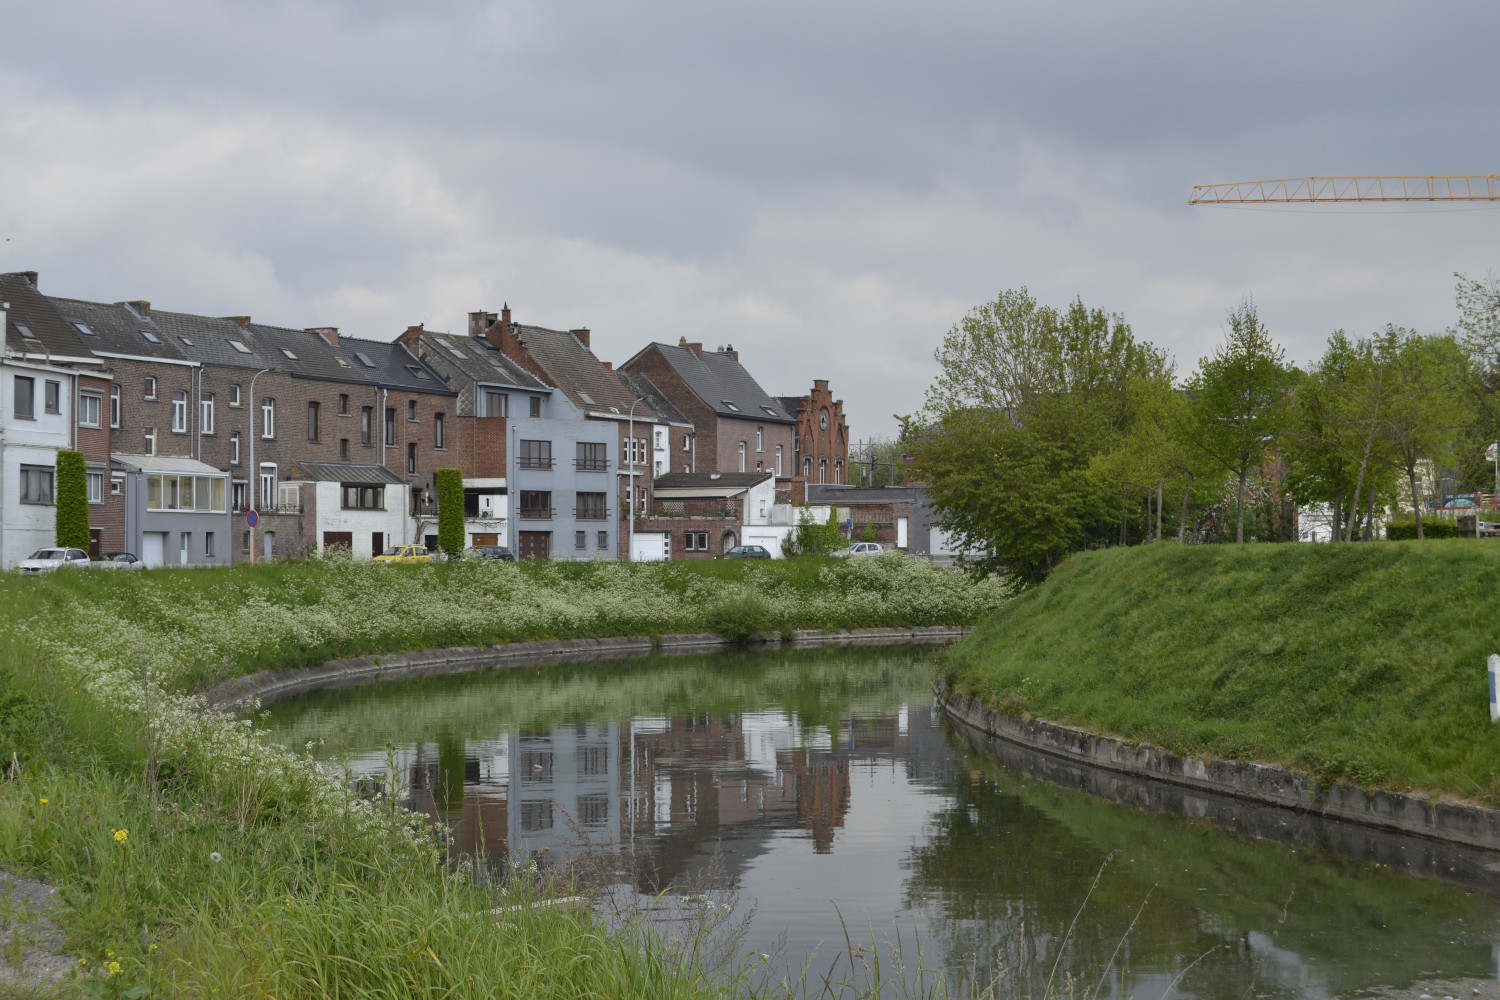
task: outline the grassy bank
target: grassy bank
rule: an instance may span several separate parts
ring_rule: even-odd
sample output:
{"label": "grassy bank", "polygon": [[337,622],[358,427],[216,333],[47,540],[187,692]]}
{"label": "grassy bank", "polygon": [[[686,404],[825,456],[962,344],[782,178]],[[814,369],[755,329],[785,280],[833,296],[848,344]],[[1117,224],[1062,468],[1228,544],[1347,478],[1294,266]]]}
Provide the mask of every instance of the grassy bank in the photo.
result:
{"label": "grassy bank", "polygon": [[225,570],[61,573],[42,578],[0,576],[0,761],[16,756],[20,776],[0,780],[0,867],[55,880],[63,892],[65,930],[86,964],[66,992],[105,996],[294,997],[669,997],[742,994],[747,983],[706,967],[691,948],[672,947],[642,930],[606,931],[585,911],[525,906],[527,900],[567,892],[536,874],[515,871],[502,888],[475,886],[465,873],[446,870],[430,834],[388,803],[357,801],[307,757],[265,742],[252,724],[202,715],[188,692],[234,674],[314,663],[336,656],[536,638],[973,622],[1000,604],[1005,591],[905,559],[758,564],[528,565],[465,563],[420,567],[311,563]]}
{"label": "grassy bank", "polygon": [[1170,544],[1090,553],[1071,558],[1045,584],[1009,603],[947,657],[943,670],[951,685],[997,708],[1165,746],[1180,752],[1275,763],[1366,786],[1423,791],[1500,806],[1500,730],[1488,721],[1485,656],[1500,651],[1500,545],[1470,540],[1370,544],[1182,547]]}

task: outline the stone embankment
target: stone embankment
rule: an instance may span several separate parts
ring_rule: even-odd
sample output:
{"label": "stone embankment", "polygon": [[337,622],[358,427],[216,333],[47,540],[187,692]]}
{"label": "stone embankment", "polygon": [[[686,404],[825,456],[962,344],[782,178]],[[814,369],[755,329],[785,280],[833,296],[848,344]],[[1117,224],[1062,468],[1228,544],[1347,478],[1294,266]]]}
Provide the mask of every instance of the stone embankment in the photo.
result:
{"label": "stone embankment", "polygon": [[1327,784],[1310,775],[1271,765],[1179,755],[1159,747],[1096,734],[1083,729],[991,711],[976,699],[948,692],[941,679],[934,688],[941,705],[952,720],[998,739],[1094,767],[1341,820],[1489,850],[1500,850],[1500,811],[1465,803],[1436,800],[1421,795],[1373,790],[1342,784]]}
{"label": "stone embankment", "polygon": [[[265,705],[307,692],[351,687],[387,680],[443,676],[489,670],[630,659],[654,655],[689,655],[721,652],[739,645],[716,633],[666,635],[656,638],[634,637],[517,642],[486,647],[462,647],[328,661],[319,667],[266,671],[227,680],[201,694],[208,708],[233,711],[252,703]],[[807,649],[846,646],[855,647],[952,643],[974,631],[965,625],[907,628],[875,628],[844,630],[797,630],[787,638],[778,633],[753,634],[744,645],[753,649],[786,648]]]}

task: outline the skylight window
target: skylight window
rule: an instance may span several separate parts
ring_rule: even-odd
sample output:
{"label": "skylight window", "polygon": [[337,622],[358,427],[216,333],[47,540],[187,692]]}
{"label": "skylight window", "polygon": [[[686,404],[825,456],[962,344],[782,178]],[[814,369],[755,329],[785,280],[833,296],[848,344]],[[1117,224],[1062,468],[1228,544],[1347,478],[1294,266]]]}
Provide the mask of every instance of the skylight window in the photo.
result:
{"label": "skylight window", "polygon": [[138,329],[138,332],[149,342],[155,344],[160,344],[161,342],[160,338],[150,331],[145,329]]}
{"label": "skylight window", "polygon": [[448,344],[448,349],[456,358],[464,359],[468,357],[463,351],[458,348]]}
{"label": "skylight window", "polygon": [[407,368],[416,379],[423,380],[430,380],[430,377],[424,369],[414,365],[408,365]]}
{"label": "skylight window", "polygon": [[723,399],[722,404],[724,407],[732,412],[740,412],[739,408],[733,403]]}
{"label": "skylight window", "polygon": [[761,408],[769,415],[773,417],[780,416],[772,407],[763,405]]}
{"label": "skylight window", "polygon": [[13,323],[16,329],[23,339],[34,339],[34,336],[26,325],[19,323]]}
{"label": "skylight window", "polygon": [[283,347],[280,352],[289,359],[294,360],[299,360],[297,355],[291,350]]}
{"label": "skylight window", "polygon": [[88,336],[94,336],[96,335],[92,329],[85,323],[80,321],[72,321],[72,325],[82,334]]}
{"label": "skylight window", "polygon": [[228,339],[227,343],[236,351],[243,354],[248,354],[252,353],[251,349],[242,342],[234,339]]}
{"label": "skylight window", "polygon": [[366,353],[362,352],[356,351],[355,356],[365,367],[373,369],[376,367],[375,363]]}
{"label": "skylight window", "polygon": [[579,396],[586,404],[597,405],[592,397],[588,393],[580,391]]}
{"label": "skylight window", "polygon": [[194,342],[189,338],[185,336],[179,336],[180,341],[187,346],[194,346]]}
{"label": "skylight window", "polygon": [[350,367],[350,366],[346,359],[340,355],[334,355],[335,359],[338,364],[343,367]]}

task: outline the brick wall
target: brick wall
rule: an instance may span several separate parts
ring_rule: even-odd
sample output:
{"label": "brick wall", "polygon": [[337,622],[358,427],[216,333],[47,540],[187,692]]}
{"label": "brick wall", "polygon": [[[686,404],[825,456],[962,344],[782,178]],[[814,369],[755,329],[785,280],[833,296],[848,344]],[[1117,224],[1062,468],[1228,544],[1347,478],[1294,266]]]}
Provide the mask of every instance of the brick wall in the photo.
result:
{"label": "brick wall", "polygon": [[[778,444],[783,447],[783,474],[791,472],[790,463],[792,452],[793,428],[786,424],[764,422],[718,416],[717,422],[716,468],[704,470],[701,452],[699,471],[739,472],[739,446],[742,441],[746,445],[745,467],[743,471],[754,472],[758,461],[765,471],[775,472],[775,449]],[[757,452],[757,434],[760,430],[761,449]]]}
{"label": "brick wall", "polygon": [[[697,462],[695,472],[732,471],[717,466],[718,442],[718,417],[714,410],[704,403],[675,372],[653,345],[632,360],[623,370],[647,375],[669,401],[695,425]],[[674,437],[674,448],[670,449],[674,464],[672,471],[680,472],[683,459],[676,449],[680,447],[680,431]]]}

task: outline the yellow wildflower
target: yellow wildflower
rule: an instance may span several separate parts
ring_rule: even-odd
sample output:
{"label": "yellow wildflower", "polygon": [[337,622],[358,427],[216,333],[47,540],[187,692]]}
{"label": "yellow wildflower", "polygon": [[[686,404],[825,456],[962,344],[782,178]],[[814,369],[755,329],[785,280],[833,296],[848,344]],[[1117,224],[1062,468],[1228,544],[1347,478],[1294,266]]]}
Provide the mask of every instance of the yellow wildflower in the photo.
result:
{"label": "yellow wildflower", "polygon": [[40,804],[45,805],[49,803],[49,799],[44,797],[39,799]]}
{"label": "yellow wildflower", "polygon": [[129,833],[128,829],[119,829],[114,832],[113,836],[116,842],[122,843],[126,841]]}
{"label": "yellow wildflower", "polygon": [[121,973],[121,965],[116,961],[110,961],[106,966],[106,976],[113,976]]}

